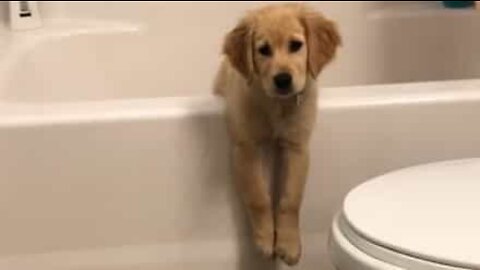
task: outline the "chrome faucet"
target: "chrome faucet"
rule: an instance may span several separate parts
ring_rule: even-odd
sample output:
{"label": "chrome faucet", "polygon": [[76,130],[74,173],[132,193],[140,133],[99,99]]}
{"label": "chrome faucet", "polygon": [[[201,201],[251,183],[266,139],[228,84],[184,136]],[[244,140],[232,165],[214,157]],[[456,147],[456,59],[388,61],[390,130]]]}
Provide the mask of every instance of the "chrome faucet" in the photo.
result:
{"label": "chrome faucet", "polygon": [[13,30],[24,30],[33,29],[41,27],[42,23],[40,17],[38,9],[38,1],[9,1],[9,11],[10,19],[9,17],[10,27]]}

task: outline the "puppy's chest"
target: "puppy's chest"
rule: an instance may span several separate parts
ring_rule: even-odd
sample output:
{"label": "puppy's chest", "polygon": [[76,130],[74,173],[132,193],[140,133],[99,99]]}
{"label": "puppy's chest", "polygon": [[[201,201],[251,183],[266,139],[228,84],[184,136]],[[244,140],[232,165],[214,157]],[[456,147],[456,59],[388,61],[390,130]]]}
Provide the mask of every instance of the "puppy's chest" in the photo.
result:
{"label": "puppy's chest", "polygon": [[293,129],[295,129],[295,124],[299,122],[295,120],[300,116],[301,108],[295,105],[287,105],[289,106],[281,105],[272,106],[268,112],[268,117],[269,125],[271,129],[272,136],[275,138],[281,137]]}

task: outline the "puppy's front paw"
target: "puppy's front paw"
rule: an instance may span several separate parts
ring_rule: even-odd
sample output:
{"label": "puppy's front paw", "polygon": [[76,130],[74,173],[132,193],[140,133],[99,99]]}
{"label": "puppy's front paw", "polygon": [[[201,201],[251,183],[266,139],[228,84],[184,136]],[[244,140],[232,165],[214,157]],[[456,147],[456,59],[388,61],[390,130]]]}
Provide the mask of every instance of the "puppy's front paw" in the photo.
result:
{"label": "puppy's front paw", "polygon": [[256,232],[254,235],[254,241],[258,249],[263,256],[267,258],[273,258],[274,233],[273,228],[270,230],[267,229],[261,232]]}
{"label": "puppy's front paw", "polygon": [[283,261],[288,265],[292,266],[297,264],[299,262],[301,255],[301,243],[299,231],[294,229],[290,229],[288,230],[279,230],[277,233],[277,239],[275,247],[275,254]]}

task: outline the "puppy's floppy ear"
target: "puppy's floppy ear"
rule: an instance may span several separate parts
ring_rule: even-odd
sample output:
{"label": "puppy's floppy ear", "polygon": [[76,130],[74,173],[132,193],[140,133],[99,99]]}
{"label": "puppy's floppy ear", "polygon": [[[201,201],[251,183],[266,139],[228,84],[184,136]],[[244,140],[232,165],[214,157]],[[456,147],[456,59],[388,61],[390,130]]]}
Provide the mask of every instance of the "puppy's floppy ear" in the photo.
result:
{"label": "puppy's floppy ear", "polygon": [[223,53],[226,54],[230,62],[238,72],[239,72],[247,79],[251,78],[252,73],[254,68],[253,65],[252,44],[253,42],[251,25],[248,21],[244,19],[231,31],[227,35],[223,47]]}
{"label": "puppy's floppy ear", "polygon": [[316,78],[322,70],[334,57],[338,46],[341,45],[341,38],[335,24],[331,21],[325,18],[319,13],[305,8],[301,13],[300,17],[306,31],[308,50],[308,69],[312,77]]}

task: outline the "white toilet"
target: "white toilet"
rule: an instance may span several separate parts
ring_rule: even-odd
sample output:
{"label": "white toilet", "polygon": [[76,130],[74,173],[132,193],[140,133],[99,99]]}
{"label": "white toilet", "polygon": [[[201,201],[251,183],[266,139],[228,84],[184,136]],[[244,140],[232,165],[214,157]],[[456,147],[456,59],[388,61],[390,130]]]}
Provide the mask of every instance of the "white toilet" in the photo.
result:
{"label": "white toilet", "polygon": [[333,262],[337,270],[405,269],[422,270],[437,270],[480,269],[480,159],[470,159],[441,162],[407,168],[378,177],[357,187],[349,193],[345,199],[342,212],[338,214],[333,223],[329,241],[329,251]]}

